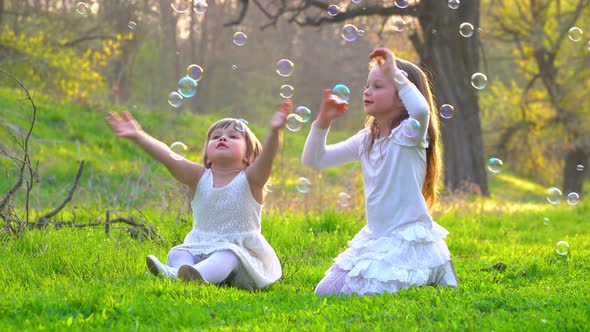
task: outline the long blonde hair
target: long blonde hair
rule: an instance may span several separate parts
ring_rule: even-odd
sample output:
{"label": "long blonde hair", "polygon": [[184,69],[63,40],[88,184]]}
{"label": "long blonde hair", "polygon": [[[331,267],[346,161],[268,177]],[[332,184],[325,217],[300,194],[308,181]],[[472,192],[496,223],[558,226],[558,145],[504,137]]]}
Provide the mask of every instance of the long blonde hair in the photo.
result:
{"label": "long blonde hair", "polygon": [[[428,128],[429,145],[426,150],[427,154],[427,166],[425,180],[422,189],[422,193],[428,206],[431,207],[437,201],[439,180],[443,167],[442,158],[442,144],[440,136],[440,128],[438,116],[430,81],[424,72],[417,66],[410,62],[396,58],[396,64],[398,68],[404,71],[408,74],[408,78],[418,89],[426,99],[429,105],[430,114]],[[367,116],[365,126],[370,129],[369,140],[366,151],[370,152],[379,133],[377,120],[372,116]],[[392,119],[389,128],[394,128],[410,116],[404,106],[404,108],[399,117]],[[374,67],[376,63],[371,63],[370,68]]]}
{"label": "long blonde hair", "polygon": [[238,130],[244,134],[246,141],[246,157],[248,160],[248,165],[251,165],[254,160],[258,157],[262,150],[262,145],[256,136],[242,120],[231,118],[225,118],[216,122],[208,128],[205,144],[203,150],[202,164],[207,168],[211,168],[211,164],[208,160],[207,150],[207,146],[210,140],[212,132],[217,129],[223,129],[234,125]]}

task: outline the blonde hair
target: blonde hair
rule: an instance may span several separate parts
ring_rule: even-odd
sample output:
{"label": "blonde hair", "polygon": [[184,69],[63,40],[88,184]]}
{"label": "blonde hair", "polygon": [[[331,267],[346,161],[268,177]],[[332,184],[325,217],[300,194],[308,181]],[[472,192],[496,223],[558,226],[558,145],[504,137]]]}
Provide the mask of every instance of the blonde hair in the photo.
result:
{"label": "blonde hair", "polygon": [[230,126],[233,126],[239,130],[244,136],[246,140],[246,155],[248,166],[258,157],[262,150],[262,145],[254,133],[249,128],[244,121],[233,118],[225,118],[216,122],[209,127],[206,137],[205,146],[204,144],[202,163],[206,168],[210,168],[212,163],[208,162],[207,147],[212,134],[216,129],[224,129]]}
{"label": "blonde hair", "polygon": [[[396,64],[398,68],[404,71],[408,74],[408,78],[418,89],[426,99],[429,105],[429,112],[430,114],[428,128],[429,145],[426,150],[427,154],[427,166],[425,180],[422,189],[422,193],[428,206],[431,207],[436,201],[438,194],[439,179],[442,172],[443,165],[442,158],[442,144],[440,136],[440,128],[438,116],[430,81],[424,72],[419,67],[408,61],[396,59]],[[370,151],[379,135],[378,124],[376,120],[373,116],[367,116],[365,126],[370,129],[369,141],[366,149],[367,153]],[[389,128],[394,128],[410,116],[404,106],[404,108],[399,117],[392,119]],[[370,70],[376,66],[376,62],[370,62]]]}

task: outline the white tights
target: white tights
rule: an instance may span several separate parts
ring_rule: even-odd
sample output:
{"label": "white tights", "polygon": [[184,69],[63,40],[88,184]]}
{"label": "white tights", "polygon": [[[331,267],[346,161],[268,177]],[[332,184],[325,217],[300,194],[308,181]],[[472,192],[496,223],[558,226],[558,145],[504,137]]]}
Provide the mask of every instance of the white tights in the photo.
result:
{"label": "white tights", "polygon": [[208,256],[206,255],[199,255],[193,256],[189,251],[174,249],[168,254],[167,261],[168,265],[175,268],[178,268],[183,265],[191,265],[196,268],[204,279],[210,283],[218,284],[227,279],[230,275],[238,270],[240,266],[239,260],[234,253],[228,250],[217,251]]}

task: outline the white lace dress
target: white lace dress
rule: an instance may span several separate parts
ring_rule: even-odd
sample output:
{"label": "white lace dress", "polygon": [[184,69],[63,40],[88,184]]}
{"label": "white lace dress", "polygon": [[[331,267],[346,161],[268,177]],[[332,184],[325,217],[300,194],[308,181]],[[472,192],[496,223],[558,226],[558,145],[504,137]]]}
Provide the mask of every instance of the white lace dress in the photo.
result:
{"label": "white lace dress", "polygon": [[325,280],[341,279],[338,274],[345,273],[343,287],[336,292],[347,294],[376,294],[395,291],[412,286],[438,284],[456,287],[458,282],[447,246],[444,240],[448,232],[432,219],[421,191],[426,172],[426,148],[428,144],[426,133],[429,115],[427,103],[415,86],[411,84],[400,90],[400,96],[410,115],[422,124],[420,131],[415,137],[404,136],[404,129],[408,121],[404,121],[387,136],[376,140],[370,152],[365,151],[370,130],[364,129],[343,142],[326,146],[328,130],[317,127],[313,124],[305,145],[303,156],[304,163],[315,168],[329,167],[360,159],[362,165],[367,225],[349,242],[348,248],[334,259],[334,264],[326,273]]}
{"label": "white lace dress", "polygon": [[208,255],[216,251],[225,250],[230,250],[237,256],[241,264],[239,271],[227,281],[230,285],[246,289],[256,289],[265,288],[280,278],[282,274],[281,266],[276,254],[261,233],[261,216],[262,206],[256,201],[251,192],[245,172],[241,172],[226,186],[218,188],[213,188],[213,177],[211,169],[206,169],[198,183],[192,205],[194,220],[193,228],[185,238],[184,243],[171,249],[187,250],[194,255]]}

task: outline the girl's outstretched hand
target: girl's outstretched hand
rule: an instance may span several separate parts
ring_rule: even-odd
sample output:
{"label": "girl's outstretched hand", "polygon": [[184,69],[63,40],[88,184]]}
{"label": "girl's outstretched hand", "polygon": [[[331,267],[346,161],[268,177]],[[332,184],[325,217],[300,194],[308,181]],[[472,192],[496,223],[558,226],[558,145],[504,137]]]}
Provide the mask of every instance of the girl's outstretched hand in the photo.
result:
{"label": "girl's outstretched hand", "polygon": [[120,137],[125,137],[133,139],[140,135],[142,129],[139,123],[133,118],[129,112],[122,112],[122,117],[116,112],[110,112],[106,119],[115,134]]}
{"label": "girl's outstretched hand", "polygon": [[387,48],[376,48],[369,54],[369,58],[376,60],[383,69],[388,71],[392,73],[396,71],[397,67],[395,61],[395,57],[394,52]]}
{"label": "girl's outstretched hand", "polygon": [[317,120],[320,127],[324,127],[328,126],[332,121],[341,116],[348,110],[348,102],[332,94],[330,89],[325,89],[321,105],[319,114]]}
{"label": "girl's outstretched hand", "polygon": [[271,121],[270,125],[272,130],[278,130],[284,127],[286,123],[287,117],[291,112],[293,107],[292,102],[291,100],[286,100],[282,102],[280,111],[275,113]]}

